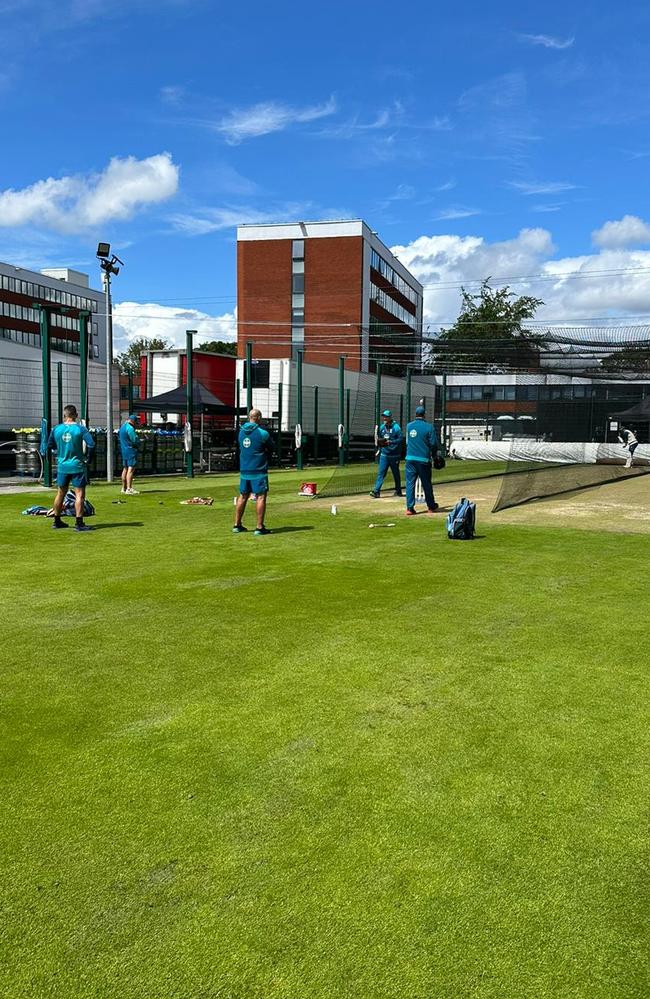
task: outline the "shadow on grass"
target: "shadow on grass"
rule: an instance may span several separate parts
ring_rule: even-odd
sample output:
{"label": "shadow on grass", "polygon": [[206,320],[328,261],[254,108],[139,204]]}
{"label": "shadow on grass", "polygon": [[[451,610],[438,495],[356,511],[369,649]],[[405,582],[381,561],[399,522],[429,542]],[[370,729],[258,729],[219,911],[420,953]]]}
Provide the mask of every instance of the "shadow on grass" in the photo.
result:
{"label": "shadow on grass", "polygon": [[305,526],[287,526],[275,528],[271,528],[271,533],[275,535],[276,534],[291,533],[295,532],[308,531],[315,529],[313,526],[303,525]]}
{"label": "shadow on grass", "polygon": [[118,528],[131,528],[142,527],[144,526],[143,522],[116,522],[114,523],[102,523],[91,526],[94,531],[98,530]]}

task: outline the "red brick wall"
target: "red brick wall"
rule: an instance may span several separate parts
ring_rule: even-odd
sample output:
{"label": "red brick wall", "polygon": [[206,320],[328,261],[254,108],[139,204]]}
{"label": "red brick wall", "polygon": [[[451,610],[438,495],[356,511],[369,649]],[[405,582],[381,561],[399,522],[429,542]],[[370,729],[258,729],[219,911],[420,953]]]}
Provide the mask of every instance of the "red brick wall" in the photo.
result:
{"label": "red brick wall", "polygon": [[[340,354],[350,354],[345,367],[350,370],[360,370],[362,295],[363,238],[355,237],[316,238],[305,241],[305,350],[305,361],[337,367]],[[338,324],[353,324],[349,329]]]}
{"label": "red brick wall", "polygon": [[[361,236],[305,239],[305,362],[337,366],[339,354],[350,354],[346,367],[351,370],[358,370],[360,366],[363,241]],[[291,240],[239,241],[237,248],[238,270],[238,356],[244,358],[246,340],[254,342],[253,356],[261,358],[286,358],[291,356],[291,295],[292,277]],[[338,324],[354,324],[347,328]]]}
{"label": "red brick wall", "polygon": [[292,273],[291,240],[238,241],[237,248],[238,347],[238,356],[244,358],[246,340],[253,340],[253,356],[259,358],[285,358],[290,356],[291,318],[291,279]]}

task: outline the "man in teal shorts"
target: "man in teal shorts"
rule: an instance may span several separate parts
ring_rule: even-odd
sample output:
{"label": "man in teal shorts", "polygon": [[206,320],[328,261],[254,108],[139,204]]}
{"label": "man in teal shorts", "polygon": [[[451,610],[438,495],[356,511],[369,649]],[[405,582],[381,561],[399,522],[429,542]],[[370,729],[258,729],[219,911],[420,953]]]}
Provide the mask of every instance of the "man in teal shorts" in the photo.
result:
{"label": "man in teal shorts", "polygon": [[244,533],[247,529],[241,524],[249,497],[254,494],[256,498],[257,525],[254,535],[265,535],[270,533],[264,523],[268,490],[268,460],[273,448],[271,435],[259,425],[262,415],[260,410],[252,409],[249,414],[249,420],[241,426],[238,439],[240,454],[240,492],[236,507],[236,518],[233,533]]}
{"label": "man in teal shorts", "polygon": [[[53,428],[48,441],[48,449],[57,451],[57,493],[53,504],[54,516],[53,529],[61,529],[69,527],[61,518],[62,508],[67,491],[71,487],[75,494],[75,531],[82,532],[93,530],[84,521],[83,516],[86,486],[88,482],[87,463],[95,446],[95,442],[86,428],[77,423],[78,414],[75,405],[67,405],[63,410],[64,422]],[[84,454],[84,443],[87,449]]]}
{"label": "man in teal shorts", "polygon": [[139,445],[139,441],[135,429],[137,418],[135,414],[130,414],[119,430],[119,442],[123,465],[121,477],[122,481],[122,493],[129,495],[138,495],[138,491],[133,488],[133,482]]}

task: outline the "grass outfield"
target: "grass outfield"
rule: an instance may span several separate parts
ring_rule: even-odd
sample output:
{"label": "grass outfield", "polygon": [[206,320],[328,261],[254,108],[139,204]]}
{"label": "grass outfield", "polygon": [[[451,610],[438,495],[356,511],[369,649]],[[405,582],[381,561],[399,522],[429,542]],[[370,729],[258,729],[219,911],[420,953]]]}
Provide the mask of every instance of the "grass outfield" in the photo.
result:
{"label": "grass outfield", "polygon": [[[646,570],[650,557],[650,535],[611,530],[599,505],[572,530],[551,503],[529,505],[511,522],[479,502],[479,541],[448,543],[441,519],[400,517],[401,504],[362,498],[339,501],[336,518],[326,504],[296,499],[296,472],[273,475],[268,538],[231,535],[233,479],[149,482],[143,495],[116,506],[117,487],[95,487],[95,533],[53,532],[49,522],[18,515],[41,495],[0,496],[3,620],[0,995],[18,999],[368,999],[646,998],[648,994],[648,794],[649,723]],[[196,492],[219,497],[213,508],[182,507],[178,500]],[[393,518],[395,528],[368,531],[368,524]],[[623,499],[639,482],[616,484]],[[460,491],[450,485],[444,503]]]}

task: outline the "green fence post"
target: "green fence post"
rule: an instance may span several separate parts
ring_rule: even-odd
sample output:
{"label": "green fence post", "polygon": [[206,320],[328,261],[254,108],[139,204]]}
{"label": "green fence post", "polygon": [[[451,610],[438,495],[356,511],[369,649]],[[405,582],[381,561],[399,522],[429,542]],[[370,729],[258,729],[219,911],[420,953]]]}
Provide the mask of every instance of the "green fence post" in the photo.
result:
{"label": "green fence post", "polygon": [[[300,426],[302,434],[302,419],[303,415],[302,396],[303,384],[302,386],[303,370],[303,360],[304,350],[297,350],[297,368],[296,372],[297,378],[296,424]],[[296,449],[296,466],[298,470],[302,470],[303,466],[303,452],[302,443],[300,447]]]}
{"label": "green fence post", "polygon": [[79,314],[80,386],[80,418],[82,423],[87,426],[88,421],[88,330],[90,313],[82,309]]}
{"label": "green fence post", "polygon": [[347,423],[345,417],[345,356],[341,355],[339,358],[338,400],[339,418],[339,426],[344,426],[343,438],[339,447],[339,466],[345,465],[345,437],[350,433],[349,422],[349,399],[348,402],[348,412]]}
{"label": "green fence post", "polygon": [[381,417],[381,391],[382,369],[382,364],[378,361],[376,364],[376,380],[375,403],[375,426],[379,426]]}
{"label": "green fence post", "polygon": [[281,380],[278,384],[278,426],[277,449],[278,464],[281,466],[282,462],[282,434],[283,412],[283,383]]}
{"label": "green fence post", "polygon": [[411,407],[412,385],[411,383],[412,379],[412,372],[410,367],[407,367],[406,374],[406,421],[407,423],[411,422]]}
{"label": "green fence post", "polygon": [[[186,420],[192,429],[193,417],[193,334],[197,331],[191,330],[186,330]],[[194,477],[193,464],[193,444],[190,451],[186,453],[186,475],[189,479]]]}
{"label": "green fence post", "polygon": [[241,383],[240,379],[236,379],[236,398],[235,402],[236,406],[236,413],[235,422],[236,430],[239,431],[240,425],[241,394]]}
{"label": "green fence post", "polygon": [[349,457],[348,447],[351,439],[352,428],[351,427],[351,388],[346,388],[346,415],[344,439],[344,453],[346,457]]}
{"label": "green fence post", "polygon": [[401,428],[403,429],[404,403],[404,399],[403,394],[400,394],[399,415],[399,423]]}
{"label": "green fence post", "polygon": [[443,372],[442,379],[442,389],[441,412],[442,438],[442,444],[446,446],[447,433],[446,430],[446,416],[447,394],[447,374]]}
{"label": "green fence post", "polygon": [[127,375],[128,382],[127,385],[128,409],[128,415],[132,415],[134,408],[134,391],[133,374],[130,370]]}
{"label": "green fence post", "polygon": [[318,459],[318,391],[318,386],[314,386],[314,423],[313,430],[314,438],[313,457],[316,462]]}
{"label": "green fence post", "polygon": [[252,367],[253,341],[247,341],[246,344],[245,367],[245,374],[247,406],[247,415],[253,407]]}
{"label": "green fence post", "polygon": [[63,423],[63,364],[60,360],[57,364],[57,423]]}
{"label": "green fence post", "polygon": [[[49,311],[46,307],[38,306],[35,302],[35,307],[38,308],[41,342],[42,368],[42,406],[44,425],[44,438],[47,443],[51,428],[51,361],[49,327]],[[43,481],[45,486],[49,488],[52,484],[51,454],[47,448],[43,461]]]}

